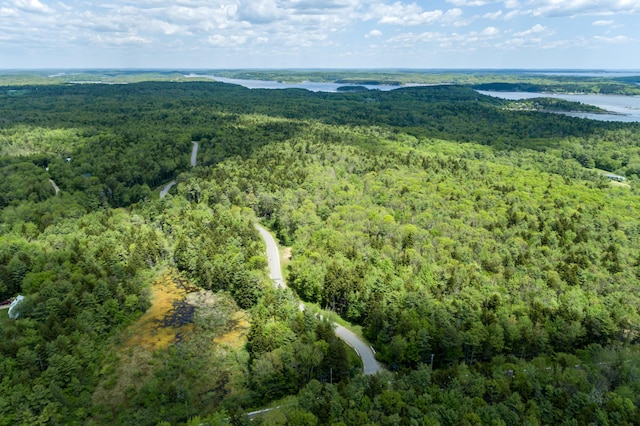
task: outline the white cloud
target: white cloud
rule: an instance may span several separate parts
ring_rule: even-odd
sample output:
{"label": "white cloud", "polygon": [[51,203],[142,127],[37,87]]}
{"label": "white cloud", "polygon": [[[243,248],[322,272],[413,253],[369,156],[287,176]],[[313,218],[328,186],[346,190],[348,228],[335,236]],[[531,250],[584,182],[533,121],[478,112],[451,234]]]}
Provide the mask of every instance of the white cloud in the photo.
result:
{"label": "white cloud", "polygon": [[[30,58],[39,58],[39,52],[71,52],[78,57],[106,58],[112,52],[124,58],[165,57],[170,65],[175,57],[194,56],[201,65],[218,63],[234,55],[249,66],[284,66],[292,63],[289,58],[305,58],[292,66],[336,63],[349,52],[381,57],[376,64],[388,64],[389,55],[420,66],[420,59],[439,51],[440,65],[445,67],[449,57],[457,67],[467,60],[465,55],[446,56],[447,52],[483,52],[481,56],[488,59],[496,48],[564,49],[570,47],[590,49],[600,48],[611,56],[616,49],[627,49],[640,39],[639,29],[635,28],[631,14],[640,12],[640,0],[449,0],[434,2],[423,0],[64,0],[0,0],[0,66],[18,66]],[[425,48],[424,55],[410,55],[411,50],[397,47]],[[581,15],[592,17],[581,21],[567,19]],[[206,55],[213,48],[218,49],[216,55]],[[354,59],[349,66],[365,64]],[[557,17],[552,24],[545,17]],[[620,35],[619,28],[626,28],[625,35]],[[50,54],[64,59],[63,53]]]}
{"label": "white cloud", "polygon": [[417,34],[409,32],[411,33],[405,33],[394,37],[388,40],[388,44],[405,45],[414,45],[417,43],[427,43],[437,41],[441,41],[445,39],[445,37],[443,34],[436,32],[425,32]]}
{"label": "white cloud", "polygon": [[14,9],[3,7],[1,7],[0,10],[0,17],[11,17],[16,16],[18,15],[18,11]]}
{"label": "white cloud", "polygon": [[495,47],[507,49],[520,48],[533,48],[540,49],[545,48],[556,43],[556,47],[560,47],[560,45],[564,45],[569,42],[565,42],[556,40],[549,40],[549,37],[555,33],[539,23],[526,30],[512,33],[510,38],[496,44]]}
{"label": "white cloud", "polygon": [[99,44],[108,46],[110,45],[115,46],[148,44],[152,42],[152,40],[148,38],[142,37],[135,35],[130,35],[122,36],[106,34],[97,34],[91,36],[94,42]]}
{"label": "white cloud", "polygon": [[519,10],[512,10],[504,16],[504,20],[510,20],[522,14],[521,13]]}
{"label": "white cloud", "polygon": [[0,27],[4,41],[20,37],[34,45],[50,45],[59,48],[76,43],[105,45],[111,42],[118,46],[127,43],[153,43],[157,46],[197,46],[202,47],[220,45],[239,47],[250,44],[279,43],[289,46],[310,46],[327,43],[329,35],[347,31],[358,20],[363,20],[362,0],[111,0],[108,4],[93,0],[59,3],[55,10],[37,0],[8,0],[8,6],[0,5]]}
{"label": "white cloud", "polygon": [[484,36],[487,36],[492,37],[497,35],[501,32],[500,31],[498,28],[494,27],[487,27],[480,33]]}
{"label": "white cloud", "polygon": [[416,49],[427,44],[435,45],[445,51],[473,51],[484,48],[490,48],[490,40],[494,40],[500,36],[500,30],[494,27],[488,27],[480,31],[471,31],[467,33],[455,33],[448,34],[440,32],[405,33],[391,38],[387,41],[387,46],[396,48],[399,47]]}
{"label": "white cloud", "polygon": [[629,43],[633,41],[630,37],[622,35],[621,35],[613,37],[595,36],[594,37],[595,40],[611,44],[624,44]]}
{"label": "white cloud", "polygon": [[153,32],[160,32],[166,35],[189,34],[191,33],[185,27],[157,19],[153,19],[147,24],[147,28]]}
{"label": "white cloud", "polygon": [[529,29],[524,31],[513,34],[517,37],[527,37],[533,34],[536,34],[544,32],[548,29],[547,28],[539,24],[535,25]]}
{"label": "white cloud", "polygon": [[218,47],[233,47],[245,44],[249,39],[245,36],[227,36],[216,34],[218,35],[213,35],[208,37],[207,41],[212,45]]}
{"label": "white cloud", "polygon": [[215,34],[208,37],[207,42],[213,46],[220,47],[235,47],[243,45],[249,43],[249,38],[244,35],[235,35],[227,36],[219,34]]}
{"label": "white cloud", "polygon": [[460,21],[463,12],[460,8],[455,8],[445,11],[438,9],[430,11],[424,11],[417,3],[407,4],[396,2],[392,4],[377,3],[371,6],[371,16],[380,20],[377,21],[382,24],[390,24],[406,26],[427,25],[440,23],[443,24],[454,24]]}
{"label": "white cloud", "polygon": [[355,7],[359,5],[359,0],[282,0],[279,2],[285,9],[293,9],[298,11],[315,12],[319,12],[328,11],[334,9],[342,9]]}
{"label": "white cloud", "polygon": [[471,6],[482,6],[493,3],[496,1],[486,0],[447,0],[447,2],[452,4],[456,6],[468,7]]}
{"label": "white cloud", "polygon": [[34,13],[49,14],[55,12],[48,6],[43,4],[38,0],[13,0],[13,4],[19,9],[28,12]]}
{"label": "white cloud", "polygon": [[520,49],[523,48],[543,48],[544,44],[543,39],[539,37],[529,38],[518,37],[509,39],[502,43],[498,44],[494,47],[511,49],[516,48]]}
{"label": "white cloud", "polygon": [[554,17],[589,15],[606,15],[614,13],[619,13],[634,14],[640,12],[640,2],[637,0],[528,0],[528,8],[526,15]]}
{"label": "white cloud", "polygon": [[483,18],[487,19],[491,19],[493,20],[497,19],[503,14],[502,10],[499,10],[495,12],[490,12],[483,15]]}
{"label": "white cloud", "polygon": [[241,0],[238,6],[238,16],[241,20],[245,20],[250,22],[259,24],[272,22],[280,18],[284,12],[284,10],[279,8],[277,4],[274,0]]}
{"label": "white cloud", "polygon": [[463,12],[460,8],[455,8],[447,11],[443,18],[443,23],[450,24],[457,26],[461,26],[468,25],[469,21],[467,20],[459,19],[463,16]]}
{"label": "white cloud", "polygon": [[217,20],[228,20],[237,13],[237,5],[230,4],[223,7],[206,7],[202,6],[196,7],[187,7],[179,5],[172,5],[165,7],[153,9],[151,13],[160,15],[171,21],[194,22],[213,19],[214,18]]}
{"label": "white cloud", "polygon": [[391,5],[379,4],[372,8],[374,14],[380,17],[378,23],[389,24],[409,25],[430,24],[434,23],[443,16],[443,10],[437,10],[424,12],[421,7],[416,4],[404,5],[399,2],[397,2]]}
{"label": "white cloud", "polygon": [[[585,38],[581,36],[577,36],[566,39],[548,40],[542,37],[530,37],[526,38],[518,37],[507,40],[503,42],[496,43],[493,47],[498,50],[505,50],[509,51],[527,49],[543,50],[547,52],[551,50],[583,49],[592,44]],[[544,56],[538,58],[544,59],[549,53],[544,53]],[[531,57],[536,57],[535,55],[531,55]]]}

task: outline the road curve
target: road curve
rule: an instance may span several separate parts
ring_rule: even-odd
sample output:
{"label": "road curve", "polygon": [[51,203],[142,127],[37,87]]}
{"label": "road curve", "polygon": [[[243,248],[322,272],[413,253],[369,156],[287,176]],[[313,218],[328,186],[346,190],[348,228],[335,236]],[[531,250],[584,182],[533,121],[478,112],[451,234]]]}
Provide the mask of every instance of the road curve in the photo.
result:
{"label": "road curve", "polygon": [[60,191],[59,187],[57,185],[54,180],[50,178],[49,181],[52,186],[54,190],[57,196]]}
{"label": "road curve", "polygon": [[[381,366],[375,358],[372,348],[355,334],[342,326],[335,324],[335,335],[354,349],[362,361],[365,375],[372,375],[383,370]],[[278,247],[272,235],[263,226],[255,225],[266,244],[268,261],[270,276],[273,280],[277,288],[287,288],[282,276]],[[304,304],[300,301],[299,309],[304,310]]]}
{"label": "road curve", "polygon": [[160,193],[160,197],[161,199],[165,198],[171,188],[172,187],[177,184],[176,180],[172,180],[172,181],[166,184],[162,189]]}
{"label": "road curve", "polygon": [[341,339],[354,349],[361,359],[363,364],[364,375],[372,375],[382,371],[382,367],[377,361],[371,347],[352,332],[344,327],[336,324],[335,324],[335,335]]}

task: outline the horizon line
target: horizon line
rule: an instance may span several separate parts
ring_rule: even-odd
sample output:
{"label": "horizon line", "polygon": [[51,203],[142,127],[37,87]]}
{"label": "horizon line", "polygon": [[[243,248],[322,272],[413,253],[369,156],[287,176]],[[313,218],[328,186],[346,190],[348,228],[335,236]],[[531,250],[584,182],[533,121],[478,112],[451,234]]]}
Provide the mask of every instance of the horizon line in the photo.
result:
{"label": "horizon line", "polygon": [[320,67],[311,67],[307,68],[301,67],[269,67],[265,68],[257,67],[186,67],[182,68],[160,67],[67,67],[15,68],[6,68],[0,67],[0,72],[7,71],[49,71],[74,70],[97,71],[107,70],[112,71],[178,71],[201,70],[234,71],[250,70],[255,71],[563,71],[567,72],[571,71],[610,72],[640,72],[640,68],[572,68],[550,67],[531,68],[513,67],[515,68],[471,67],[467,68],[457,67],[449,68],[445,67],[423,68],[399,67],[328,67],[324,68]]}

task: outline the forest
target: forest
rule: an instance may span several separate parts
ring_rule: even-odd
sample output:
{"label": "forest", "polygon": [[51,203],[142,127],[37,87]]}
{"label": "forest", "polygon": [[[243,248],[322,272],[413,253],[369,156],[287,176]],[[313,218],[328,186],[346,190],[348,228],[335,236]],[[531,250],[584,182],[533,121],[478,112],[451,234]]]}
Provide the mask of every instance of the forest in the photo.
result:
{"label": "forest", "polygon": [[[19,84],[0,87],[0,301],[24,295],[13,320],[0,310],[0,424],[279,425],[640,424],[640,189],[640,124],[601,122],[512,107],[514,103],[481,95],[469,87],[454,85],[401,88],[391,91],[316,93],[298,89],[262,90],[204,81],[133,81],[128,84]],[[263,243],[254,225],[258,221],[271,230],[287,253],[283,266],[289,289],[276,289],[268,276]],[[346,325],[372,345],[385,371],[363,376],[358,355],[334,334],[333,321]],[[199,142],[197,167],[189,165],[192,141]],[[539,101],[548,108],[572,109],[579,106]],[[178,183],[161,199],[160,187],[173,180]],[[610,182],[604,173],[625,176],[625,182]],[[299,298],[309,307],[301,312]]]}

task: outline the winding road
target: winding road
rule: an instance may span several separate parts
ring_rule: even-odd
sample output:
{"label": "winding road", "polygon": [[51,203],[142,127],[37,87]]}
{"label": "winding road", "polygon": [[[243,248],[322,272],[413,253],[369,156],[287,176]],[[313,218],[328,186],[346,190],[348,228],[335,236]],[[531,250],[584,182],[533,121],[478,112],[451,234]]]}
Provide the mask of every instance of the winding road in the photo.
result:
{"label": "winding road", "polygon": [[160,198],[163,199],[168,193],[171,188],[172,187],[177,183],[176,180],[172,180],[172,181],[166,184],[162,189],[160,193]]}
{"label": "winding road", "polygon": [[335,335],[345,342],[354,349],[363,362],[363,373],[366,375],[372,375],[382,371],[382,367],[377,361],[371,346],[366,343],[355,334],[341,325],[335,324]]}
{"label": "winding road", "polygon": [[[190,165],[195,168],[197,164],[197,156],[199,148],[199,143],[195,141],[192,141],[193,146],[192,147],[192,151],[190,161]],[[172,187],[177,184],[177,180],[172,180],[165,185],[162,189],[160,193],[160,198],[163,199],[168,193],[171,188]]]}
{"label": "winding road", "polygon": [[[335,324],[335,335],[354,349],[362,361],[365,375],[372,375],[383,370],[381,366],[376,359],[372,348],[365,342],[355,334],[342,326]],[[263,226],[255,225],[264,241],[265,241],[270,275],[277,288],[285,288],[287,287],[283,279],[280,263],[280,257],[277,244],[272,235]],[[300,301],[300,310],[304,310],[305,305]]]}

